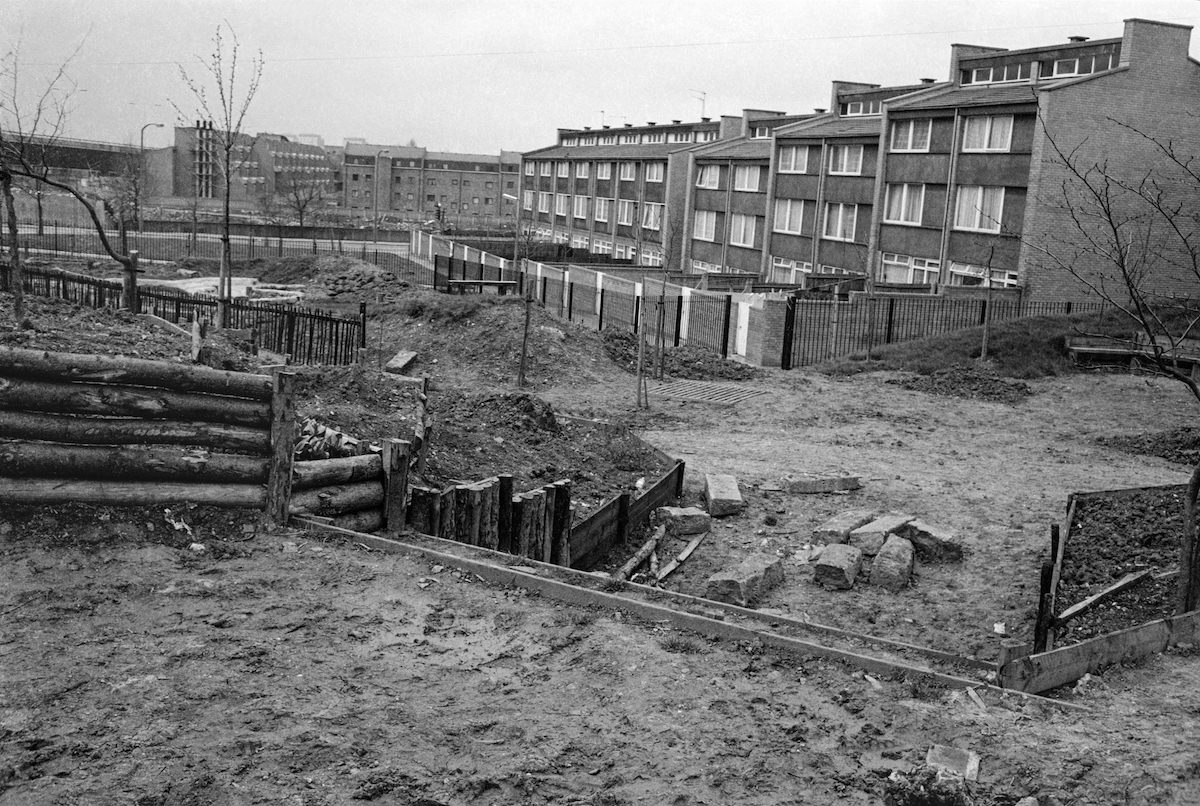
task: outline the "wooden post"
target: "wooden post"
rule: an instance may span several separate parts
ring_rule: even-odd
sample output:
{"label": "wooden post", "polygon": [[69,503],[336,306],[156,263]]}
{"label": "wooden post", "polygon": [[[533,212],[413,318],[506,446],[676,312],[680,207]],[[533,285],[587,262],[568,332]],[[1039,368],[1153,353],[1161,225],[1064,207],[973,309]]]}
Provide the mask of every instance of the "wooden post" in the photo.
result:
{"label": "wooden post", "polygon": [[481,534],[485,526],[485,520],[486,516],[483,510],[483,489],[479,484],[471,486],[468,490],[467,523],[467,534],[464,542],[474,546],[482,545],[481,540]]}
{"label": "wooden post", "polygon": [[139,305],[137,281],[139,252],[135,249],[129,252],[130,263],[124,267],[124,272],[122,288],[122,307],[133,313],[139,313]]}
{"label": "wooden post", "polygon": [[290,372],[275,372],[271,405],[271,426],[270,430],[271,458],[267,487],[266,514],[277,525],[285,525],[288,519],[293,469],[295,438],[295,423],[294,390],[295,374]]}
{"label": "wooden post", "polygon": [[411,498],[407,511],[408,524],[415,531],[421,534],[437,536],[440,517],[440,493],[436,490],[424,487],[412,486],[411,491]]}
{"label": "wooden post", "polygon": [[441,493],[439,501],[439,524],[438,537],[449,540],[456,540],[455,529],[456,524],[455,513],[456,491],[454,487],[450,487]]}
{"label": "wooden post", "polygon": [[500,549],[514,555],[520,555],[521,537],[523,531],[524,513],[524,497],[519,495],[511,495],[508,508],[510,516],[509,529],[510,541],[507,548]]}
{"label": "wooden post", "polygon": [[201,323],[198,317],[192,320],[192,346],[191,359],[194,363],[199,360],[204,338],[204,327]]}
{"label": "wooden post", "polygon": [[556,490],[554,504],[552,533],[553,539],[551,558],[550,562],[566,567],[570,567],[571,505],[571,480],[561,480],[554,483]]}
{"label": "wooden post", "polygon": [[1053,600],[1052,591],[1054,566],[1053,562],[1046,562],[1041,566],[1038,608],[1034,630],[1033,652],[1038,653],[1049,650],[1051,638],[1053,615]]}
{"label": "wooden post", "polygon": [[497,518],[498,522],[497,535],[498,544],[496,548],[503,552],[512,552],[513,518],[513,476],[506,474],[499,475],[497,487],[498,505]]}
{"label": "wooden post", "polygon": [[554,551],[555,536],[554,527],[554,521],[555,501],[557,497],[557,488],[552,485],[545,485],[541,491],[544,496],[542,527],[542,545],[539,559],[544,562],[551,563]]}
{"label": "wooden post", "polygon": [[390,536],[399,535],[406,522],[406,503],[408,482],[409,457],[412,443],[397,439],[388,439],[383,442],[382,449],[385,494],[384,511],[385,533]]}

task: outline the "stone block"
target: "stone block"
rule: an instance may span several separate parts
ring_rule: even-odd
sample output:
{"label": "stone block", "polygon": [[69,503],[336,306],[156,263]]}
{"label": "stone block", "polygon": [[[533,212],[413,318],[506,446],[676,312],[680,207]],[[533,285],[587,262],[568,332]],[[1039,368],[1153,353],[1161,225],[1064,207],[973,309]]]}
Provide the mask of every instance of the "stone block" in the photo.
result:
{"label": "stone block", "polygon": [[843,512],[823,523],[812,531],[812,542],[825,544],[838,543],[846,543],[852,531],[874,520],[877,514],[874,510],[857,509]]}
{"label": "stone block", "polygon": [[399,351],[384,367],[385,372],[396,374],[403,374],[405,370],[417,357],[417,353],[410,351]]}
{"label": "stone block", "polygon": [[906,587],[910,582],[914,564],[914,546],[909,540],[893,534],[888,536],[884,544],[876,555],[871,567],[869,580],[872,585],[884,588],[894,593]]}
{"label": "stone block", "polygon": [[818,559],[815,561],[813,578],[815,582],[830,590],[848,589],[852,587],[861,568],[863,554],[860,549],[844,544],[832,544],[823,548]]}
{"label": "stone block", "polygon": [[709,514],[716,518],[738,513],[746,506],[745,502],[740,492],[736,478],[732,475],[720,474],[705,474],[705,495]]}
{"label": "stone block", "polygon": [[698,507],[668,507],[658,507],[653,513],[652,520],[655,525],[665,525],[668,533],[676,535],[686,535],[707,533],[711,528],[711,515]]}
{"label": "stone block", "polygon": [[771,554],[762,554],[748,557],[732,570],[718,572],[708,579],[705,594],[707,598],[746,607],[754,605],[766,592],[780,584],[784,580],[783,563],[781,558]]}
{"label": "stone block", "polygon": [[961,546],[947,530],[929,524],[919,519],[915,519],[896,530],[896,534],[906,538],[913,543],[917,558],[923,563],[931,564],[962,561],[963,551]]}
{"label": "stone block", "polygon": [[949,746],[935,744],[930,747],[926,759],[926,766],[936,770],[940,773],[946,773],[956,777],[971,781],[977,780],[980,763],[980,757],[972,751],[962,749]]}
{"label": "stone block", "polygon": [[879,517],[872,521],[851,531],[848,540],[849,544],[859,548],[867,556],[874,556],[882,547],[888,535],[913,520],[912,516],[894,513],[889,513]]}
{"label": "stone block", "polygon": [[859,489],[861,485],[860,477],[856,476],[837,473],[827,474],[798,473],[785,476],[782,481],[786,491],[795,494],[817,494],[841,492]]}

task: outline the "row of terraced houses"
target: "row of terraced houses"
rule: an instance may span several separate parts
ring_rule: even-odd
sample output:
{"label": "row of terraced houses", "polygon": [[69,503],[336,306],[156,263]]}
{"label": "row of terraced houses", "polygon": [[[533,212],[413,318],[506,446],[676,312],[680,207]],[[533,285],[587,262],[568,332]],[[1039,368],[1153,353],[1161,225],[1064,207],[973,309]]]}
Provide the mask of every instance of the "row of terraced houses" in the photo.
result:
{"label": "row of terraced houses", "polygon": [[[833,81],[829,108],[802,115],[746,109],[741,116],[618,127],[560,129],[555,145],[523,154],[520,178],[521,227],[549,240],[647,265],[694,272],[747,273],[768,282],[816,285],[834,278],[858,277],[877,287],[991,286],[1021,289],[1033,298],[1079,298],[1086,290],[1064,265],[1083,275],[1107,269],[1068,233],[1079,228],[1063,189],[1074,182],[1066,163],[1097,166],[1136,180],[1162,164],[1161,144],[1169,143],[1182,153],[1199,154],[1200,64],[1188,57],[1190,27],[1131,18],[1120,37],[1096,40],[1078,37],[1050,46],[1016,50],[970,45],[952,45],[948,80],[922,79],[896,86]],[[1186,279],[1164,270],[1161,288],[1190,294]],[[1200,206],[1193,184],[1178,190],[1180,203]]]}

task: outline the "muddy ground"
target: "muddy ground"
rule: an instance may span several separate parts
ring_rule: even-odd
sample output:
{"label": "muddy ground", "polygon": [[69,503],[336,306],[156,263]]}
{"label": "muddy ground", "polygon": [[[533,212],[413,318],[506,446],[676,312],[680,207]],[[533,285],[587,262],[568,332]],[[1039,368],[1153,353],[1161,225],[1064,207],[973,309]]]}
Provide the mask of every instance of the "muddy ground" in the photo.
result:
{"label": "muddy ground", "polygon": [[[1042,804],[1182,804],[1200,801],[1200,772],[1191,738],[1200,726],[1200,663],[1188,647],[1092,678],[1058,695],[1088,710],[1066,712],[984,694],[984,710],[963,694],[904,679],[870,679],[848,667],[700,637],[603,611],[566,606],[405,557],[385,556],[209,511],[14,511],[0,512],[0,557],[8,582],[0,590],[0,804],[433,804],[675,804],[882,803],[890,771],[912,769],[932,742],[970,748],[984,759],[973,802],[1009,805],[1031,794]],[[997,621],[1016,637],[1028,637],[1050,522],[1061,521],[1070,491],[1183,483],[1186,466],[1101,445],[1096,440],[1188,425],[1192,412],[1182,391],[1164,381],[1121,374],[1084,374],[1028,382],[1031,394],[1008,403],[903,389],[901,373],[868,373],[841,380],[804,371],[772,372],[739,383],[765,392],[734,408],[654,397],[649,412],[634,410],[633,378],[605,359],[598,339],[562,323],[543,322],[563,352],[542,351],[533,389],[559,412],[605,416],[631,425],[655,446],[688,462],[686,498],[698,501],[705,472],[734,473],[750,505],[744,513],[723,521],[667,587],[698,593],[710,573],[754,551],[785,556],[786,580],[760,606],[829,623],[990,659],[998,648]],[[812,527],[840,510],[863,507],[911,513],[953,532],[967,552],[962,563],[920,566],[913,586],[896,595],[864,586],[830,593],[809,583],[800,556]],[[433,382],[483,396],[514,390],[499,370],[516,319],[487,320],[497,350],[450,368],[428,362]],[[861,475],[864,487],[844,495],[798,496],[772,491],[783,473],[837,469]],[[384,355],[419,329],[445,326],[420,316],[377,322]],[[479,340],[489,333],[463,326],[453,338]]]}

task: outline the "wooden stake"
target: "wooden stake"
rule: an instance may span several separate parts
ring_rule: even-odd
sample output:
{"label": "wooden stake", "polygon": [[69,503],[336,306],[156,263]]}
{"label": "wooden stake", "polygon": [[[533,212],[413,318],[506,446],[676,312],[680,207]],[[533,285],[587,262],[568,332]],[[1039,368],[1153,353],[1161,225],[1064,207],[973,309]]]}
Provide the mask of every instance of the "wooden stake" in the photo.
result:
{"label": "wooden stake", "polygon": [[295,374],[288,372],[277,372],[274,377],[271,407],[271,443],[272,449],[266,496],[266,515],[275,524],[281,526],[286,524],[289,513],[293,469],[296,426],[295,419],[294,392]]}
{"label": "wooden stake", "polygon": [[408,482],[409,459],[411,448],[411,442],[396,439],[387,439],[382,446],[383,452],[382,461],[385,483],[384,521],[386,532],[389,536],[395,536],[403,529],[406,522],[406,505]]}
{"label": "wooden stake", "polygon": [[513,479],[511,475],[504,474],[499,476],[497,487],[497,550],[504,552],[513,552],[513,546]]}

